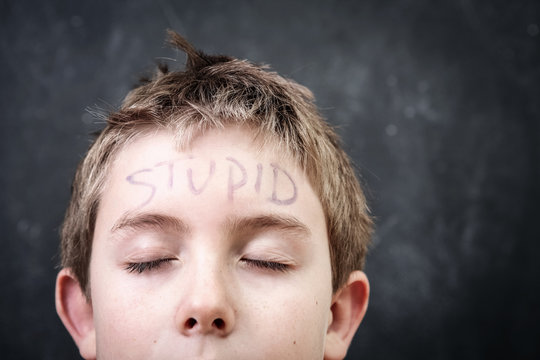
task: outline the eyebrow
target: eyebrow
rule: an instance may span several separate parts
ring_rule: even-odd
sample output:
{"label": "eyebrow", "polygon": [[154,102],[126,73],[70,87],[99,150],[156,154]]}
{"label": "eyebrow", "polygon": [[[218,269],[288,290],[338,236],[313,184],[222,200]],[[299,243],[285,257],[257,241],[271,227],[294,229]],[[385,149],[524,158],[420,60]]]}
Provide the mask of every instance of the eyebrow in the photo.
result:
{"label": "eyebrow", "polygon": [[247,232],[258,232],[268,230],[275,230],[287,233],[296,238],[303,239],[307,238],[312,234],[308,227],[294,216],[286,216],[274,214],[265,214],[263,215],[237,218],[235,217],[227,219],[225,226],[229,235],[233,236],[240,233]]}
{"label": "eyebrow", "polygon": [[141,230],[153,230],[172,231],[185,234],[190,232],[189,226],[179,218],[157,213],[143,213],[133,214],[127,211],[113,226],[110,232],[113,234],[120,231]]}
{"label": "eyebrow", "polygon": [[[274,214],[265,214],[261,215],[246,217],[230,217],[225,220],[224,228],[228,236],[235,236],[242,233],[255,233],[270,230],[274,230],[286,233],[294,238],[303,239],[310,237],[311,233],[308,227],[294,216],[286,216]],[[113,234],[124,231],[148,230],[169,231],[173,231],[182,234],[189,234],[192,230],[186,223],[179,218],[172,216],[156,213],[140,213],[134,214],[130,212],[126,212],[112,227],[110,233]]]}

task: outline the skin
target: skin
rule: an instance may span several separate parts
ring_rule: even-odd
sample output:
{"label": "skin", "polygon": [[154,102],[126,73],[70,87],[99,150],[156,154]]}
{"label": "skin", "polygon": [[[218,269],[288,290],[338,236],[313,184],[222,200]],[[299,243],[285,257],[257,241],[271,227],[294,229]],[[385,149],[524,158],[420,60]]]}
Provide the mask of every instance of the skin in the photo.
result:
{"label": "skin", "polygon": [[319,200],[305,176],[277,147],[261,146],[246,129],[228,128],[210,132],[195,139],[190,148],[184,151],[176,150],[171,134],[161,131],[138,138],[120,152],[114,162],[102,195],[95,228],[90,266],[90,300],[86,297],[69,268],[61,270],[57,278],[56,303],[58,314],[79,348],[82,357],[88,359],[342,359],[367,308],[369,285],[364,273],[355,270],[340,291],[332,293],[330,258],[324,212]]}
{"label": "skin", "polygon": [[[119,154],[104,192],[97,220],[90,267],[91,293],[98,358],[109,359],[219,358],[312,359],[322,358],[332,299],[330,259],[323,211],[319,200],[305,177],[293,163],[272,152],[258,151],[248,132],[236,128],[208,134],[196,140],[189,151],[176,152],[171,135],[160,133],[137,140]],[[238,221],[259,216],[270,216],[297,221],[304,229],[285,230],[278,226],[251,226],[247,229],[231,229],[231,219]],[[114,229],[121,221],[142,215],[165,215],[181,221],[182,227],[167,226],[163,229],[145,225],[132,229],[128,226]],[[156,164],[176,160],[173,172],[167,165],[138,175],[138,182],[155,185],[155,194],[149,201],[150,186],[128,182],[125,178],[137,170],[151,168]],[[209,175],[211,161],[215,161],[215,171],[200,194],[195,194],[185,173],[188,167],[192,169],[192,182],[201,187]],[[294,203],[285,205],[269,201],[273,194],[289,199],[296,185],[298,193]],[[246,168],[246,185],[236,188],[243,178],[239,167],[226,158],[234,159]],[[279,173],[276,185],[272,167],[267,164],[279,164],[291,177]],[[171,259],[139,272],[141,264],[161,259]],[[263,165],[259,193],[255,189],[258,163]],[[263,261],[285,265],[285,269],[278,268]]]}

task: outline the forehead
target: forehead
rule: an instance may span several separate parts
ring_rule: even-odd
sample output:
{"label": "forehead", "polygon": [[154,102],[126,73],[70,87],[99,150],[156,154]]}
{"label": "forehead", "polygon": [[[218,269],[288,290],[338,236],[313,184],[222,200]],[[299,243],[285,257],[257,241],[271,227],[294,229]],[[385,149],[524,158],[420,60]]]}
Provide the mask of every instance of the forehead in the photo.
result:
{"label": "forehead", "polygon": [[306,218],[319,227],[321,222],[325,230],[324,217],[319,200],[303,172],[286,152],[274,141],[257,138],[247,129],[235,127],[209,131],[194,138],[186,148],[180,149],[172,134],[166,131],[149,132],[134,140],[120,151],[112,164],[102,196],[100,208],[113,209],[113,217],[120,217],[128,211],[135,212],[157,209],[188,213],[189,209],[205,207],[220,207],[225,212],[240,214],[244,212],[272,212],[285,213]]}

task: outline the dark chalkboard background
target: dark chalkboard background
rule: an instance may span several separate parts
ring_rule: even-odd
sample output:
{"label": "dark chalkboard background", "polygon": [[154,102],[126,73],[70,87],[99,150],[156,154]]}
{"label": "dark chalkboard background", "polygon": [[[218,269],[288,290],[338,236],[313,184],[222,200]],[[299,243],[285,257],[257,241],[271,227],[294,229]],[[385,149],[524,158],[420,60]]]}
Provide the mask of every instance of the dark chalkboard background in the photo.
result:
{"label": "dark chalkboard background", "polygon": [[539,194],[540,134],[540,5],[539,1],[379,1],[129,1],[12,1],[0,1],[1,233],[0,269],[1,357],[5,359],[74,359],[78,352],[55,314],[53,295],[57,258],[58,230],[68,198],[73,170],[87,147],[87,134],[100,127],[84,109],[89,106],[109,108],[118,104],[141,72],[151,68],[156,57],[176,57],[175,53],[163,45],[165,27],[173,28],[189,38],[198,48],[271,64],[274,69],[312,88],[328,121],[339,127],[347,149],[361,171],[378,227],[366,270],[373,286],[370,308],[350,350],[349,359],[417,359],[539,358],[540,354],[540,198]]}

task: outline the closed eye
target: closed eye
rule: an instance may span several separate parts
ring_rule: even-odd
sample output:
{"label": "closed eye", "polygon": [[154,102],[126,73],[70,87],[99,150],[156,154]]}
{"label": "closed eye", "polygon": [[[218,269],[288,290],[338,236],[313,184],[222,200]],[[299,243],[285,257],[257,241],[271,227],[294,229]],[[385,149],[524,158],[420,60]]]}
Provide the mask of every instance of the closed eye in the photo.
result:
{"label": "closed eye", "polygon": [[130,273],[136,273],[140,274],[144,272],[149,271],[156,270],[176,259],[174,258],[163,258],[145,262],[131,262],[126,265],[125,269]]}
{"label": "closed eye", "polygon": [[261,269],[265,269],[274,271],[285,272],[289,270],[291,265],[283,263],[274,261],[270,261],[257,259],[251,259],[243,258],[242,261],[247,265],[251,267],[253,267]]}

